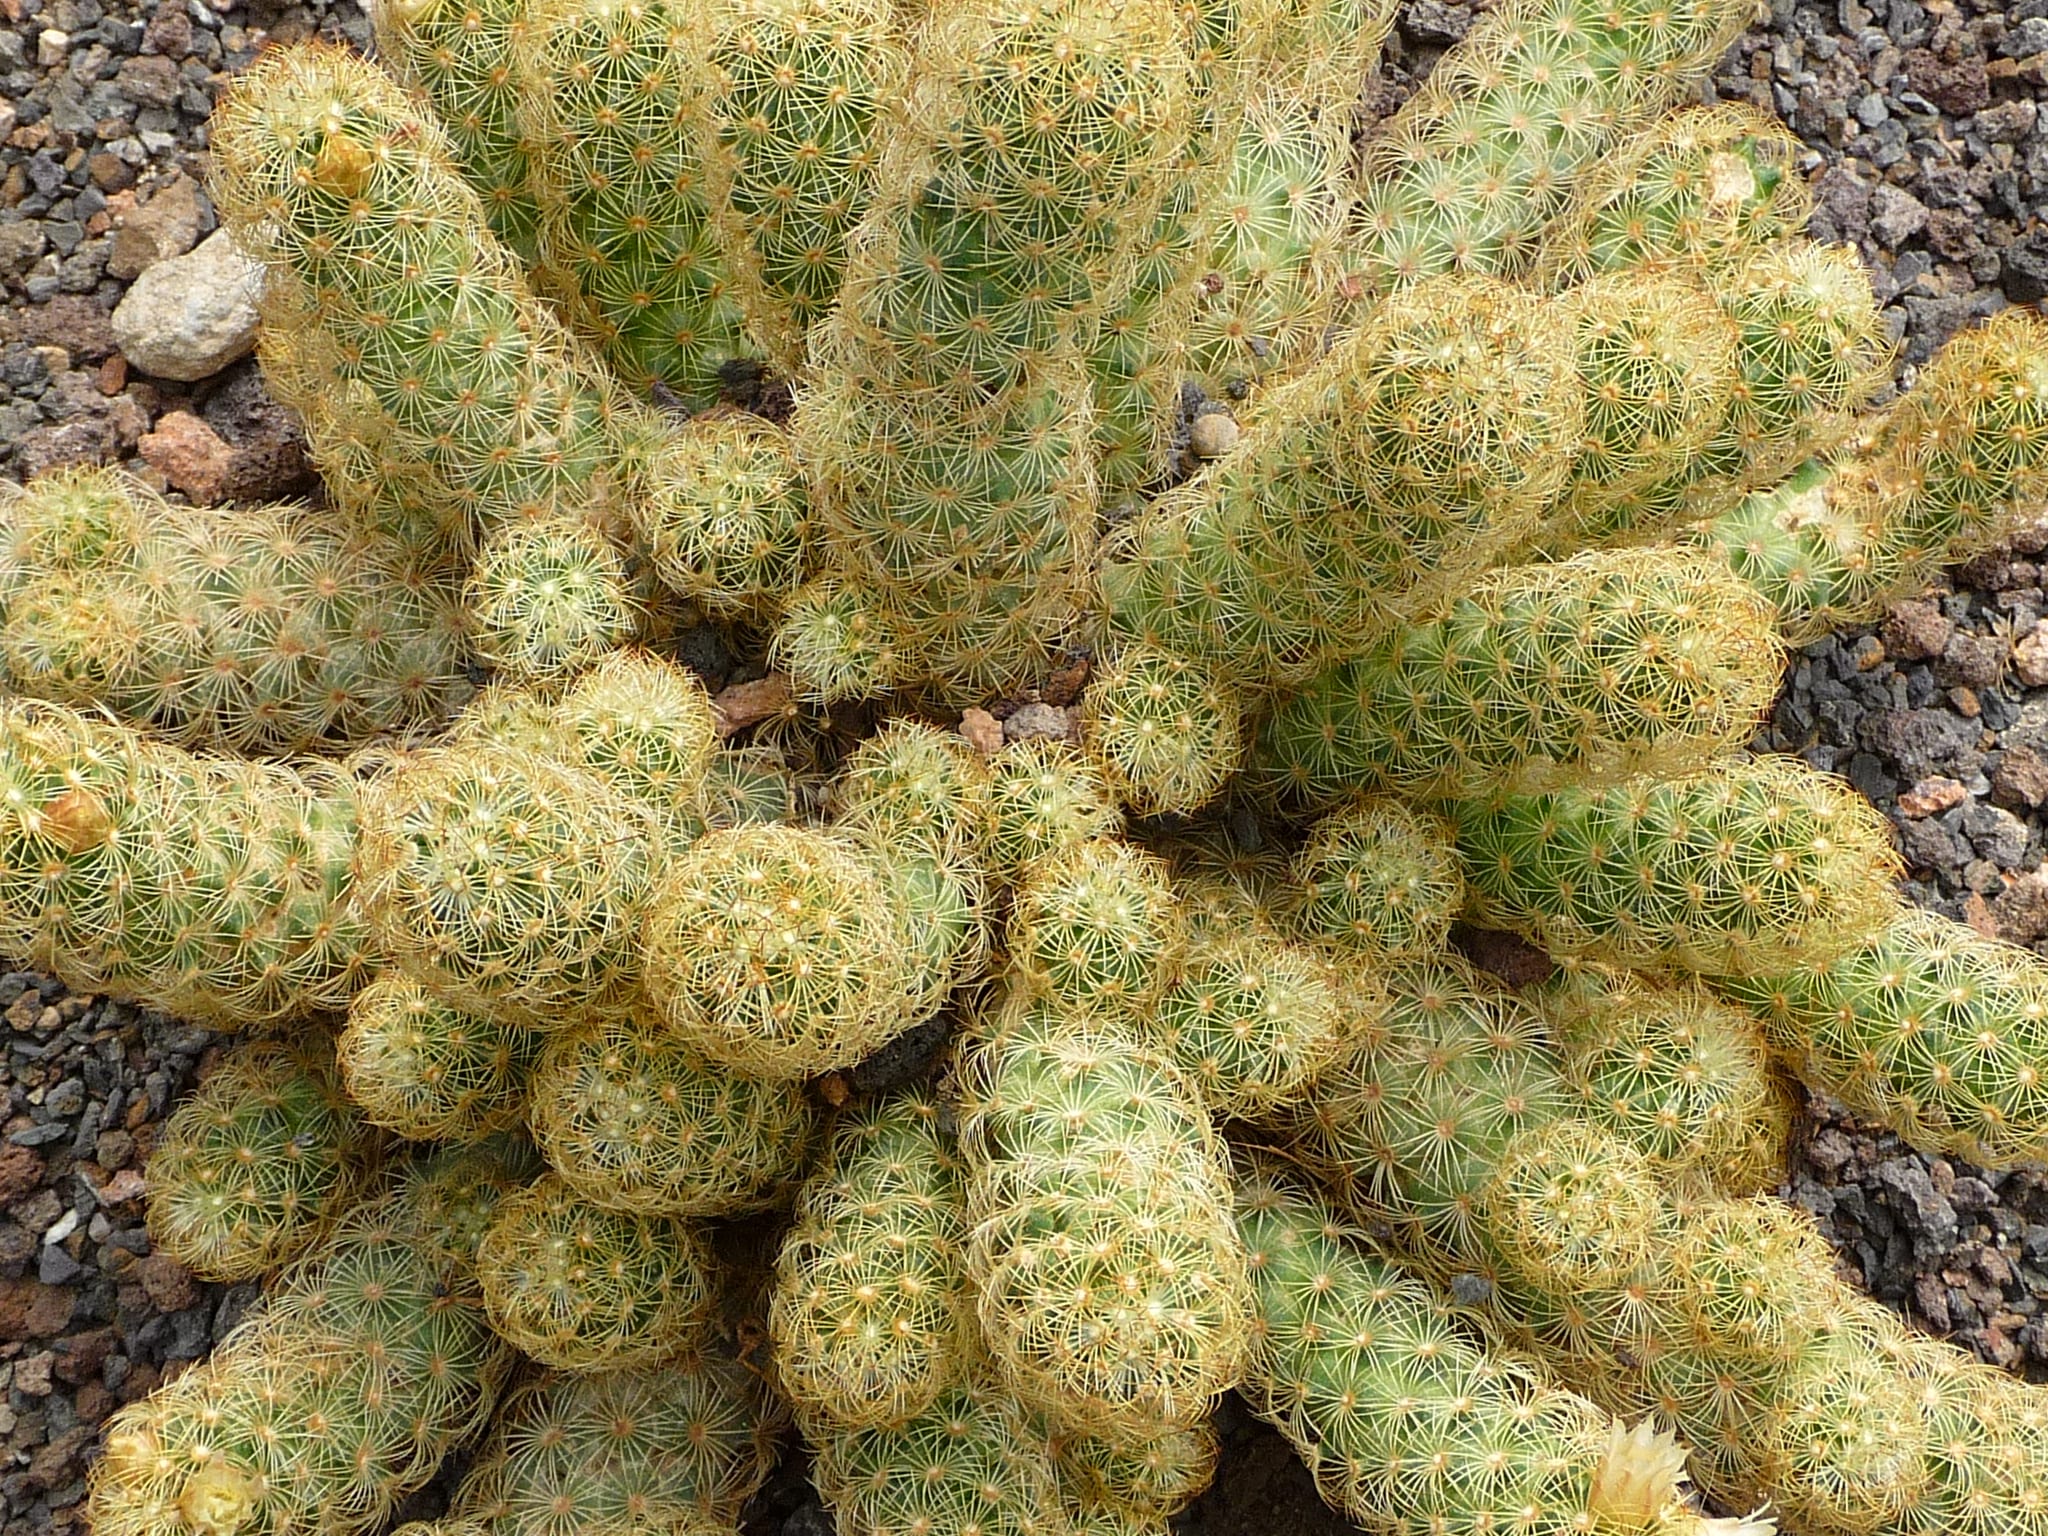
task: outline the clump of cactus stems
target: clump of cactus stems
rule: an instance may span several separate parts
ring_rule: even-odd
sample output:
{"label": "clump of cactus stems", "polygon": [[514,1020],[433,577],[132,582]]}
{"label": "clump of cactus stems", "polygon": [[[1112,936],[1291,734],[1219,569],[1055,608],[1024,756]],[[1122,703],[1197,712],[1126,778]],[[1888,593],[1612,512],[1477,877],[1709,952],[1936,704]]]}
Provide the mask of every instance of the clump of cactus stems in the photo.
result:
{"label": "clump of cactus stems", "polygon": [[[266,1305],[209,1359],[114,1419],[89,1498],[99,1536],[373,1536],[458,1446],[472,1456],[437,1536],[730,1536],[793,1418],[841,1536],[1157,1533],[1215,1474],[1214,1403],[1241,1390],[1362,1529],[1696,1536],[1985,1536],[2039,1527],[2048,1473],[2038,1392],[1916,1334],[1841,1283],[1809,1223],[1780,1203],[1789,1071],[1927,1147],[2009,1167],[2048,1161],[2048,969],[1900,901],[1883,820],[1827,774],[1745,753],[1787,650],[2002,536],[2048,483],[2048,331],[2017,310],[1961,335],[1879,414],[1891,353],[1854,253],[1808,244],[1796,141],[1749,108],[1674,111],[1741,23],[1736,5],[1513,0],[1483,15],[1410,104],[1353,148],[1357,106],[1392,11],[1375,0],[988,0],[919,9],[863,0],[390,0],[374,19],[389,75],[339,47],[273,49],[225,97],[211,135],[222,220],[271,273],[261,360],[328,480],[329,507],[194,511],[102,470],[57,474],[1,499],[0,951],[75,985],[262,1037],[237,1046],[169,1122],[149,1169],[152,1238],[201,1274],[271,1281]],[[671,653],[705,622],[786,675],[792,704],[749,740]],[[1517,931],[1557,964],[1516,992],[1453,951],[1460,921]],[[1078,739],[996,742],[955,708],[1074,697]],[[1187,475],[1171,462],[1186,384],[1240,419],[1236,446]],[[938,1041],[918,1081],[875,1086]]]}

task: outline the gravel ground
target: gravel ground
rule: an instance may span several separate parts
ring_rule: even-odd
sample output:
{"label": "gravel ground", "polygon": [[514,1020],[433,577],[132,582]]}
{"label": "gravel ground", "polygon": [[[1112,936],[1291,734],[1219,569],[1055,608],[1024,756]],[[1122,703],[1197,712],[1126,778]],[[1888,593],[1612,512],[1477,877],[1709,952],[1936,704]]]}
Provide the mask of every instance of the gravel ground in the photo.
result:
{"label": "gravel ground", "polygon": [[[222,83],[267,44],[318,35],[363,41],[367,28],[352,0],[281,6],[270,0],[0,0],[0,476],[21,478],[65,462],[117,460],[196,500],[290,496],[310,484],[296,433],[246,358],[250,323],[204,193],[206,116]],[[141,1166],[168,1107],[203,1075],[219,1042],[206,1033],[21,973],[0,976],[7,1037],[0,1077],[0,1519],[7,1536],[73,1528],[103,1418],[206,1350],[247,1309],[254,1288],[203,1285],[151,1248],[143,1227]],[[1754,101],[1783,115],[1810,146],[1818,237],[1855,242],[1869,266],[1909,371],[1971,318],[2048,297],[2048,129],[2036,102],[2048,80],[2048,0],[1997,7],[1974,0],[1773,0],[1772,13],[1733,49],[1706,94]],[[2048,953],[2048,890],[2042,814],[2048,803],[2048,524],[1863,629],[1827,638],[1798,655],[1762,743],[1844,773],[1896,820],[1915,900]],[[1996,1363],[2048,1381],[2048,1175],[1998,1175],[1923,1156],[1817,1102],[1806,1118],[1786,1194],[1820,1219],[1848,1272],[1878,1296]],[[1227,1456],[1216,1488],[1179,1522],[1189,1536],[1342,1531],[1287,1450],[1231,1402],[1222,1414]],[[1389,112],[1472,19],[1470,6],[1411,0],[1371,104]],[[830,1526],[792,1464],[758,1500],[752,1530],[823,1536]],[[199,314],[172,302],[197,271],[223,299]]]}

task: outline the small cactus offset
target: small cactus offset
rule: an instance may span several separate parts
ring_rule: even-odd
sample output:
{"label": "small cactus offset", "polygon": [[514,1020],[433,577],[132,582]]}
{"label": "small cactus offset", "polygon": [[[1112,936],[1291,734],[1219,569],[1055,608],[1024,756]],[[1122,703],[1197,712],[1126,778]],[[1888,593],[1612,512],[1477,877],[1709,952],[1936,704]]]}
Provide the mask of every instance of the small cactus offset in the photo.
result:
{"label": "small cactus offset", "polygon": [[153,1244],[204,1278],[233,1281],[264,1274],[303,1251],[350,1206],[376,1156],[378,1139],[340,1090],[330,1046],[314,1039],[299,1047],[257,1043],[228,1058],[168,1121],[150,1163],[149,1226]]}
{"label": "small cactus offset", "polygon": [[670,1032],[642,1018],[605,1018],[553,1034],[534,1067],[547,1091],[531,1099],[530,1132],[551,1167],[581,1198],[609,1210],[700,1218],[727,1215],[768,1203],[800,1171],[810,1138],[811,1111],[797,1083],[733,1075],[685,1048]]}
{"label": "small cactus offset", "polygon": [[645,1368],[542,1374],[508,1395],[471,1471],[456,1491],[453,1514],[517,1536],[567,1536],[580,1531],[616,1533],[647,1529],[649,1522],[693,1536],[732,1531],[742,1504],[766,1480],[774,1464],[775,1443],[785,1419],[757,1376],[721,1346],[684,1351]]}
{"label": "small cactus offset", "polygon": [[714,1294],[709,1257],[691,1232],[670,1218],[640,1216],[593,1207],[557,1175],[549,1175],[500,1203],[478,1247],[477,1272],[493,1327],[528,1356],[565,1370],[609,1370],[653,1363],[677,1352],[705,1320]]}
{"label": "small cactus offset", "polygon": [[1798,1077],[1927,1149],[2009,1168],[2048,1166],[2048,976],[2033,957],[1901,904],[1890,826],[1839,778],[1750,750],[1791,650],[2007,536],[2048,490],[2048,323],[2018,308],[1962,333],[1894,394],[1892,341],[1858,254],[1808,239],[1803,145],[1752,107],[1683,108],[1746,17],[1734,0],[1502,0],[1381,123],[1383,0],[378,0],[378,64],[327,42],[273,47],[226,88],[209,137],[222,225],[268,272],[260,361],[328,485],[316,505],[194,510],[108,469],[62,469],[0,498],[0,955],[242,1039],[168,1122],[147,1170],[152,1241],[201,1275],[268,1289],[216,1353],[113,1417],[84,1510],[95,1536],[377,1536],[463,1450],[446,1518],[400,1536],[734,1536],[793,1419],[839,1536],[1160,1536],[1230,1464],[1212,1410],[1235,1389],[1301,1453],[1326,1500],[1382,1536],[2044,1536],[2048,1400],[1856,1295],[1782,1187]]}
{"label": "small cactus offset", "polygon": [[348,1095],[371,1121],[409,1139],[470,1143],[518,1123],[523,1115],[534,1054],[531,1036],[483,1014],[464,1011],[441,1002],[413,977],[387,971],[350,999],[347,1026],[336,1046]]}

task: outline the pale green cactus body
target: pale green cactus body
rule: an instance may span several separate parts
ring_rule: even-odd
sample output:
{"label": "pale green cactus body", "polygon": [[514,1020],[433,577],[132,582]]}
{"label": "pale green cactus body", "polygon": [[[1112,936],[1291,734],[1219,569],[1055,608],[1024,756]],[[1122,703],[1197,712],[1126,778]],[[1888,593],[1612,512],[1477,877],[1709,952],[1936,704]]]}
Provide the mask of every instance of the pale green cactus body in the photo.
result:
{"label": "pale green cactus body", "polygon": [[306,1249],[340,1218],[369,1173],[380,1143],[376,1133],[341,1093],[331,1046],[315,1039],[298,1048],[258,1043],[228,1058],[168,1121],[149,1165],[149,1225],[153,1244],[205,1279],[235,1281],[265,1274]]}
{"label": "pale green cactus body", "polygon": [[1475,915],[1533,934],[1558,953],[1604,957],[1623,964],[1720,976],[1769,974],[1843,954],[1889,918],[1897,861],[1886,819],[1840,781],[1787,758],[1756,758],[1670,780],[1634,779],[1604,790],[1573,790],[1458,806],[1454,814]]}
{"label": "pale green cactus body", "polygon": [[1727,993],[1753,1010],[1771,1041],[1808,1083],[1895,1128],[1912,1145],[1996,1167],[2038,1162],[2048,1147],[2048,973],[2031,953],[1981,937],[1959,923],[1903,907],[1852,948],[1814,964],[1722,982]]}
{"label": "pale green cactus body", "polygon": [[522,95],[541,216],[540,247],[550,286],[564,298],[573,321],[633,386],[644,391],[658,382],[698,408],[715,402],[725,371],[754,357],[712,230],[704,165],[695,125],[707,112],[708,85],[700,60],[709,46],[704,8],[684,1],[560,0],[538,8],[518,62],[527,80]]}
{"label": "pale green cactus body", "polygon": [[1483,796],[1501,791],[1599,785],[1638,772],[1685,772],[1745,742],[1775,690],[1781,654],[1757,594],[1691,552],[1648,548],[1589,554],[1554,564],[1503,569],[1479,582],[1440,618],[1399,630],[1318,677],[1280,704],[1265,725],[1252,769],[1256,779],[1309,802],[1328,802],[1371,785],[1442,796]]}
{"label": "pale green cactus body", "polygon": [[477,190],[495,235],[528,266],[538,255],[539,206],[533,194],[535,145],[521,116],[528,83],[520,67],[521,50],[533,19],[529,0],[388,0],[371,8],[378,49],[405,82],[424,92],[449,135],[465,179]]}

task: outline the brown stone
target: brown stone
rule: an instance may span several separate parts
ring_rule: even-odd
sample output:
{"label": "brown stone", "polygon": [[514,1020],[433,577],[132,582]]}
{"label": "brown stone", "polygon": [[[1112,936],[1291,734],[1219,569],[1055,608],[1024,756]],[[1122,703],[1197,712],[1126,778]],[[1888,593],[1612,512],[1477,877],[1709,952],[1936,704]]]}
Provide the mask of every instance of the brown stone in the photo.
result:
{"label": "brown stone", "polygon": [[1047,679],[1039,694],[1043,702],[1059,707],[1071,705],[1079,696],[1086,684],[1090,673],[1090,663],[1085,658],[1054,671]]}
{"label": "brown stone", "polygon": [[140,1260],[135,1267],[136,1276],[150,1300],[159,1310],[167,1312],[181,1311],[195,1304],[198,1298],[197,1287],[190,1272],[170,1254],[155,1252]]}
{"label": "brown stone", "polygon": [[96,1425],[110,1413],[115,1405],[115,1399],[100,1381],[92,1380],[79,1384],[74,1397],[74,1410],[81,1424]]}
{"label": "brown stone", "polygon": [[2048,627],[2036,629],[2017,644],[2013,653],[2013,669],[2021,681],[2029,687],[2048,685]]}
{"label": "brown stone", "polygon": [[[98,1193],[100,1204],[107,1206],[119,1206],[138,1198],[146,1192],[146,1174],[136,1167],[123,1167],[112,1174]],[[110,1132],[102,1134],[102,1142],[110,1135],[127,1133]]]}
{"label": "brown stone", "polygon": [[25,1278],[13,1281],[0,1281],[0,1338],[17,1340],[53,1336],[69,1324],[74,1304],[74,1294],[67,1288],[45,1285],[34,1279]]}
{"label": "brown stone", "polygon": [[0,310],[0,340],[14,340],[29,345],[56,345],[64,347],[75,360],[97,363],[116,351],[109,312],[90,296],[59,293],[43,303]]}
{"label": "brown stone", "polygon": [[2005,750],[1998,767],[1991,776],[1991,800],[2009,809],[2036,809],[2048,800],[2048,758],[2027,745],[2017,745]]}
{"label": "brown stone", "polygon": [[1911,819],[1918,819],[1937,814],[1959,804],[1968,797],[1968,790],[1958,780],[1942,777],[1930,777],[1919,781],[1910,789],[1899,794],[1897,803],[1901,813]]}
{"label": "brown stone", "polygon": [[174,60],[183,59],[192,52],[193,25],[185,9],[179,6],[160,5],[150,8],[150,18],[143,33],[142,48],[144,53],[161,55]]}
{"label": "brown stone", "polygon": [[789,708],[793,695],[788,677],[772,673],[762,678],[723,689],[711,702],[721,736],[729,736],[746,727],[780,715]]}
{"label": "brown stone", "polygon": [[154,1392],[163,1382],[163,1374],[157,1366],[147,1361],[134,1361],[128,1374],[121,1382],[118,1389],[118,1400],[124,1404],[135,1402]]}
{"label": "brown stone", "polygon": [[158,262],[191,251],[203,230],[206,208],[198,183],[180,173],[155,191],[148,200],[132,207],[119,218],[107,265],[108,275],[130,280]]}
{"label": "brown stone", "polygon": [[113,1352],[119,1341],[118,1331],[111,1327],[104,1327],[58,1339],[55,1346],[56,1360],[55,1373],[59,1379],[74,1386],[99,1375],[105,1362]]}
{"label": "brown stone", "polygon": [[45,1397],[51,1392],[54,1355],[51,1351],[45,1350],[27,1356],[16,1363],[13,1374],[12,1385],[15,1391],[31,1397]]}
{"label": "brown stone", "polygon": [[140,55],[124,60],[117,71],[116,82],[124,95],[141,104],[161,108],[167,108],[176,105],[182,91],[182,81],[177,63],[169,58],[158,55]]}
{"label": "brown stone", "polygon": [[76,1424],[36,1452],[30,1460],[24,1479],[26,1489],[39,1492],[52,1490],[74,1480],[82,1468],[84,1458],[96,1439],[96,1430],[87,1424]]}
{"label": "brown stone", "polygon": [[1985,60],[1968,57],[1946,60],[1925,48],[1909,50],[1904,56],[1906,74],[1912,88],[1933,102],[1944,111],[1957,116],[1973,114],[1990,104],[1990,80]]}
{"label": "brown stone", "polygon": [[155,430],[141,437],[137,445],[143,459],[163,473],[170,484],[197,502],[212,504],[222,500],[233,481],[236,467],[234,449],[199,417],[185,410],[168,412],[157,423]]}
{"label": "brown stone", "polygon": [[1001,749],[1004,741],[1003,727],[988,711],[978,708],[969,708],[963,712],[958,731],[981,756],[992,756]]}
{"label": "brown stone", "polygon": [[0,1144],[0,1208],[7,1207],[40,1187],[46,1172],[44,1159],[33,1149],[9,1143]]}
{"label": "brown stone", "polygon": [[1898,660],[1918,660],[1943,655],[1954,632],[1954,625],[1941,611],[1936,603],[1925,599],[1894,603],[1885,614],[1881,630],[1882,640],[1887,653]]}
{"label": "brown stone", "polygon": [[76,1296],[69,1286],[52,1286],[36,1282],[36,1289],[31,1298],[26,1320],[27,1329],[30,1337],[54,1337],[68,1327],[74,1312]]}
{"label": "brown stone", "polygon": [[1989,905],[1988,914],[1996,935],[2018,944],[2029,945],[2048,935],[2048,874],[2038,870],[2019,875],[2004,887]]}
{"label": "brown stone", "polygon": [[111,193],[123,191],[133,186],[136,178],[133,168],[118,156],[102,150],[89,156],[87,163],[88,176],[96,187],[105,192]]}

